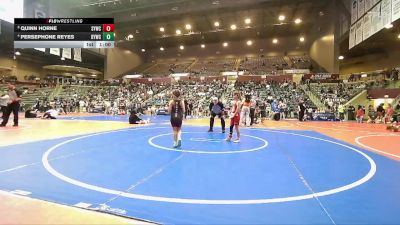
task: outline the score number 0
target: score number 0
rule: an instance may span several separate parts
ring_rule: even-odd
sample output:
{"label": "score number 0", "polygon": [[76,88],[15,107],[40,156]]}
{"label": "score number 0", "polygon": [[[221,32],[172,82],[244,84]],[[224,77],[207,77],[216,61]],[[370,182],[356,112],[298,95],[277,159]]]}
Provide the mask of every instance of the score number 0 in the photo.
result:
{"label": "score number 0", "polygon": [[113,41],[114,39],[114,24],[103,24],[103,41]]}

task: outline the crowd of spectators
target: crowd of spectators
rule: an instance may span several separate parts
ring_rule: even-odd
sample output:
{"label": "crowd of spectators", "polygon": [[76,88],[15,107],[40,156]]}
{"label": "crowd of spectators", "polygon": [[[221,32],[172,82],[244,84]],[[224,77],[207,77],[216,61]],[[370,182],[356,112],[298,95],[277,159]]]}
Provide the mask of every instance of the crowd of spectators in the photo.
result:
{"label": "crowd of spectators", "polygon": [[[171,84],[147,84],[125,83],[106,83],[100,86],[89,87],[64,85],[58,94],[50,99],[50,94],[54,88],[33,86],[26,87],[20,86],[23,96],[37,96],[32,105],[34,109],[43,112],[54,109],[64,114],[72,112],[101,113],[116,115],[128,114],[133,108],[136,112],[156,114],[161,110],[166,110],[170,97],[170,93],[175,89],[179,89],[183,94],[187,108],[187,116],[196,117],[205,117],[210,115],[208,107],[211,97],[217,97],[229,109],[234,90],[239,90],[242,94],[242,98],[249,95],[255,103],[254,107],[258,118],[269,118],[278,113],[281,119],[298,117],[298,106],[300,101],[304,102],[306,109],[306,118],[310,119],[313,112],[335,113],[342,120],[351,107],[346,108],[342,106],[360,92],[374,85],[383,85],[379,82],[369,83],[358,82],[344,83],[323,83],[306,85],[325,105],[327,110],[318,109],[299,85],[291,81],[277,82],[237,82],[233,84],[215,80],[211,82],[185,82],[181,81]],[[369,109],[365,115],[372,122],[382,121],[382,112],[376,109]],[[355,115],[358,110],[353,107],[352,111]],[[23,100],[22,108],[27,103]]]}
{"label": "crowd of spectators", "polygon": [[320,84],[310,85],[308,87],[321,101],[324,104],[328,111],[333,112],[338,112],[339,106],[344,104],[357,95],[357,94],[366,89],[366,83],[343,83],[331,84],[333,83],[324,84],[318,83]]}
{"label": "crowd of spectators", "polygon": [[312,109],[316,108],[312,101],[307,97],[303,90],[294,83],[290,81],[285,81],[281,83],[271,81],[267,82],[255,83],[254,82],[238,83],[236,85],[236,89],[240,90],[242,93],[247,94],[253,97],[256,102],[256,112],[258,112],[260,117],[272,118],[275,114],[279,113],[281,119],[290,118],[294,118],[298,117],[298,105],[300,101],[303,101],[306,107]]}

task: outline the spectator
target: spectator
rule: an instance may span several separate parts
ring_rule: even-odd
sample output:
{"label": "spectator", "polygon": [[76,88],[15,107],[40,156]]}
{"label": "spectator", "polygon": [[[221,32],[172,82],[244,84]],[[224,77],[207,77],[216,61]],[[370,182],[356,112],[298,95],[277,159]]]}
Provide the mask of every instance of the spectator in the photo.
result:
{"label": "spectator", "polygon": [[358,109],[356,113],[356,119],[357,123],[363,123],[363,118],[365,113],[363,108],[362,106],[358,106]]}

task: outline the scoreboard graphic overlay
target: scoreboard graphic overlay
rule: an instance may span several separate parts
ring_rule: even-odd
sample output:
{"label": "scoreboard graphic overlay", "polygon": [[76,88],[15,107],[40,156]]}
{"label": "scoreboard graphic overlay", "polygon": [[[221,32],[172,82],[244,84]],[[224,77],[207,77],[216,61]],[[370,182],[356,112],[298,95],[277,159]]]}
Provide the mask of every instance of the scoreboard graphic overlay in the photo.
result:
{"label": "scoreboard graphic overlay", "polygon": [[115,35],[114,30],[114,18],[45,18],[41,19],[33,18],[15,18],[14,23],[14,48],[113,48]]}

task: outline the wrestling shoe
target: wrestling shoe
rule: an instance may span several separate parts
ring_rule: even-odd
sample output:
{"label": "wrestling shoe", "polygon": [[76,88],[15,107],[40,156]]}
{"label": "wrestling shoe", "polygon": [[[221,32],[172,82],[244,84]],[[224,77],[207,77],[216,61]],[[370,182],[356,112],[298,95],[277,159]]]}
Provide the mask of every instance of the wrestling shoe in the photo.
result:
{"label": "wrestling shoe", "polygon": [[236,143],[240,143],[240,139],[237,139],[233,142]]}
{"label": "wrestling shoe", "polygon": [[183,141],[179,140],[178,139],[177,148],[181,147],[182,143],[182,142]]}
{"label": "wrestling shoe", "polygon": [[230,142],[232,138],[233,137],[229,136],[225,139],[227,142]]}
{"label": "wrestling shoe", "polygon": [[225,133],[225,130],[222,130],[222,133]]}
{"label": "wrestling shoe", "polygon": [[208,132],[213,132],[213,130],[211,129],[209,129]]}

